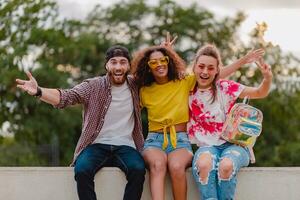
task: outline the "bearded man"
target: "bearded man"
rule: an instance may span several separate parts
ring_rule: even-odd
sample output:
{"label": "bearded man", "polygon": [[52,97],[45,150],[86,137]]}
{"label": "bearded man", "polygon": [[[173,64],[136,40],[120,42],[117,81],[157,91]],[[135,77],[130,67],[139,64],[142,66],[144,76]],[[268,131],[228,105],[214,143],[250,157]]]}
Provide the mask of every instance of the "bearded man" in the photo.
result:
{"label": "bearded man", "polygon": [[34,77],[27,71],[28,80],[16,79],[17,87],[31,95],[39,98],[43,101],[61,109],[67,106],[77,104],[83,104],[83,117],[82,132],[76,147],[72,164],[74,169],[78,195],[80,200],[96,200],[96,194],[94,190],[94,175],[103,167],[118,167],[125,173],[127,180],[123,200],[137,200],[141,198],[145,174],[145,166],[144,161],[139,151],[142,150],[144,140],[143,138],[140,111],[138,89],[132,77],[128,75],[130,68],[130,56],[129,52],[125,47],[119,46],[113,46],[107,50],[105,66],[107,72],[105,76],[88,79],[70,89],[53,89],[40,87]]}

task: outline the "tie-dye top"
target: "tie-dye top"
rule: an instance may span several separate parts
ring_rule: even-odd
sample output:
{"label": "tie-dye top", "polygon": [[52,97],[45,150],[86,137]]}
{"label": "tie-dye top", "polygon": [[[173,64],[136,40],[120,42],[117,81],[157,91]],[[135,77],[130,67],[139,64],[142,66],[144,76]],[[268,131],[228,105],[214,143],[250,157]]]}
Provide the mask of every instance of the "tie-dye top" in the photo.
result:
{"label": "tie-dye top", "polygon": [[189,105],[190,119],[188,125],[188,132],[191,143],[197,144],[199,146],[221,145],[226,142],[220,136],[226,116],[245,87],[245,86],[233,81],[227,80],[219,80],[216,84],[216,99],[212,104],[212,90],[208,90],[202,91],[196,89],[190,94],[189,99]]}

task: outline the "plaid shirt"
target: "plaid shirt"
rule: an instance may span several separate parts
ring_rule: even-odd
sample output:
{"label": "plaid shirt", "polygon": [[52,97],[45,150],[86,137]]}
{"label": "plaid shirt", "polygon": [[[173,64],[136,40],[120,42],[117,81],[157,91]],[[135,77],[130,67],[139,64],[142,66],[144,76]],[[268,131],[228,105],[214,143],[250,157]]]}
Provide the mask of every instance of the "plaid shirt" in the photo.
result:
{"label": "plaid shirt", "polygon": [[[74,154],[73,161],[71,165],[73,165],[77,157],[84,148],[91,144],[97,137],[100,131],[103,126],[106,113],[109,107],[112,100],[111,89],[111,85],[108,74],[104,76],[88,79],[77,85],[71,89],[59,89],[60,95],[60,103],[54,107],[59,108],[60,109],[70,105],[79,104],[83,104],[84,109],[83,112],[83,117],[82,132],[77,144]],[[128,76],[127,79],[128,85],[132,95],[133,101],[135,122],[134,127],[132,134],[133,139],[137,149],[141,151],[143,146],[144,140],[142,133],[142,129],[139,99],[138,89],[132,77]]]}

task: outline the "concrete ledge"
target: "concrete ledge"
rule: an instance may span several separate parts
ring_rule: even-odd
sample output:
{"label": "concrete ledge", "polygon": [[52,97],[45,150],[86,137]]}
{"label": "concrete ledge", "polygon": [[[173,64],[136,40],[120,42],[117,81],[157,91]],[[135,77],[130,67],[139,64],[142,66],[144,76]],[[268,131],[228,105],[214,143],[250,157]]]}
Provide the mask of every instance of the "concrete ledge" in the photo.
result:
{"label": "concrete ledge", "polygon": [[[73,176],[73,168],[69,167],[0,167],[0,200],[74,200],[78,199],[76,189],[76,185]],[[236,198],[238,200],[279,200],[283,199],[296,200],[300,198],[300,191],[299,187],[300,181],[300,167],[288,168],[253,168],[242,169],[238,176],[238,182]],[[104,168],[95,176],[96,189],[98,200],[121,200],[123,195],[124,188],[126,181],[124,174],[118,168]],[[190,169],[187,171],[188,183],[188,199],[193,200],[200,199]],[[142,199],[147,200],[151,200],[147,174]],[[166,200],[172,200],[172,195],[169,176],[166,183]]]}

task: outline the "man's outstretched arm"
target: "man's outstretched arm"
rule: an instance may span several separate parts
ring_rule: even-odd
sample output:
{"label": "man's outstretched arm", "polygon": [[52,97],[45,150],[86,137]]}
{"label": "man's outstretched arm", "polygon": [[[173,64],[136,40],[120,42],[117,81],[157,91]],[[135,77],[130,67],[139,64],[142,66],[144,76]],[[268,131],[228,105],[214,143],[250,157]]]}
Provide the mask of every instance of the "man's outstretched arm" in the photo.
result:
{"label": "man's outstretched arm", "polygon": [[39,87],[37,82],[30,72],[26,72],[27,76],[29,79],[30,80],[26,80],[16,79],[17,85],[17,87],[26,92],[30,95],[33,96],[39,96],[41,100],[47,103],[51,104],[55,106],[59,104],[60,100],[60,93],[57,89],[43,88]]}

